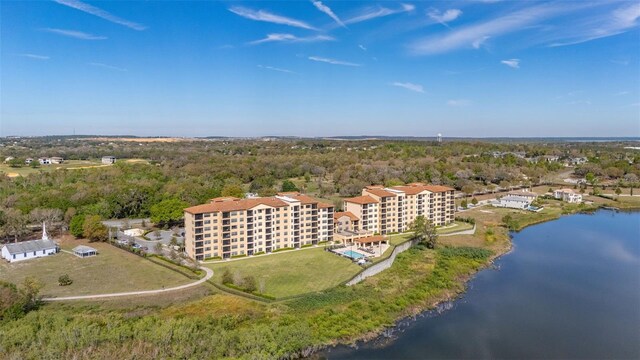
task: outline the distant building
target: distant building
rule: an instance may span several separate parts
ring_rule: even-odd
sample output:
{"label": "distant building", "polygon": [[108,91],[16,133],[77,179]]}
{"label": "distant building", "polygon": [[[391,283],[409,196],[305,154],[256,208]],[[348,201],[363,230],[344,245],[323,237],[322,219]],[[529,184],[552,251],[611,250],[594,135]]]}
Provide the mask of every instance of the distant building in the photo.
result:
{"label": "distant building", "polygon": [[81,258],[89,257],[98,255],[97,254],[97,250],[91,247],[83,245],[77,245],[73,250],[74,255],[75,255]]}
{"label": "distant building", "polygon": [[41,165],[50,165],[51,163],[50,159],[48,158],[39,158],[38,161]]}
{"label": "distant building", "polygon": [[583,199],[581,194],[577,193],[571,189],[558,189],[553,192],[554,198],[567,202],[572,203],[581,203]]}
{"label": "distant building", "polygon": [[103,156],[101,161],[103,165],[104,164],[114,164],[116,161],[116,157],[112,156]]}
{"label": "distant building", "polygon": [[7,163],[15,159],[14,158],[13,156],[9,156],[5,158],[4,162]]}
{"label": "distant building", "polygon": [[49,159],[51,164],[60,164],[64,163],[64,159],[61,157],[52,157],[50,158]]}
{"label": "distant building", "polygon": [[572,157],[574,158],[570,158],[567,160],[567,164],[575,166],[584,164],[588,162],[588,159],[585,157]]}
{"label": "distant building", "polygon": [[535,201],[538,195],[535,193],[528,191],[523,190],[521,191],[512,191],[507,194],[507,196],[514,196],[523,197],[531,201],[531,202]]}
{"label": "distant building", "polygon": [[493,207],[498,207],[518,209],[522,209],[522,210],[526,209],[531,205],[531,201],[527,197],[508,195],[503,197],[492,203]]}
{"label": "distant building", "polygon": [[32,240],[16,243],[5,244],[2,248],[1,253],[3,258],[10,262],[14,262],[52,255],[58,252],[58,245],[53,240],[49,239],[44,223],[43,224],[43,232],[42,239]]}
{"label": "distant building", "polygon": [[26,159],[25,160],[25,164],[29,165],[30,164],[35,160],[32,158],[28,158]]}

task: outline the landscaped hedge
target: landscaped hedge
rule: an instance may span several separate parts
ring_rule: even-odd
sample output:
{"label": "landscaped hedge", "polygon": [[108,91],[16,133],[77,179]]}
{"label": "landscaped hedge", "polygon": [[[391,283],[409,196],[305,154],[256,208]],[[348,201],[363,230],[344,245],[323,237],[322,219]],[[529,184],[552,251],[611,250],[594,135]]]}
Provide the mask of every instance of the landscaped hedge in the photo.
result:
{"label": "landscaped hedge", "polygon": [[147,259],[152,262],[159,265],[171,270],[175,271],[191,279],[197,280],[201,278],[202,272],[201,270],[195,271],[192,269],[183,265],[176,264],[162,257],[155,255],[148,255]]}

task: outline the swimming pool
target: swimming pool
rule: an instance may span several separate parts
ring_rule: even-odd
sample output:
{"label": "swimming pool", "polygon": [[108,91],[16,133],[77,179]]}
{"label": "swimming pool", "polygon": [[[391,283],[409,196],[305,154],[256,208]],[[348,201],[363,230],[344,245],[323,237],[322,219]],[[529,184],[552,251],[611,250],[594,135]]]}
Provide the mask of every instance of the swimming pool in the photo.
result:
{"label": "swimming pool", "polygon": [[360,259],[365,257],[366,256],[358,252],[356,252],[352,250],[348,250],[343,252],[342,253],[342,254],[349,257],[353,259]]}

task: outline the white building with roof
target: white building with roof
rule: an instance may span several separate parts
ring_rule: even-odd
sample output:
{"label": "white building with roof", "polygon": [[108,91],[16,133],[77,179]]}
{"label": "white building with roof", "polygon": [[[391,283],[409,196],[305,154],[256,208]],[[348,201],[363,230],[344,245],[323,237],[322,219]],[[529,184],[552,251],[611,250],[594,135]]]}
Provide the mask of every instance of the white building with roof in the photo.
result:
{"label": "white building with roof", "polygon": [[16,243],[12,243],[4,245],[1,250],[2,258],[10,262],[14,262],[52,255],[58,253],[58,245],[53,240],[49,239],[44,223],[43,224],[43,232],[42,239],[32,240]]}
{"label": "white building with roof", "polygon": [[532,201],[529,198],[525,197],[512,195],[508,195],[501,198],[496,201],[492,202],[493,207],[498,207],[518,209],[522,209],[522,210],[526,209],[530,206]]}
{"label": "white building with roof", "polygon": [[570,203],[581,203],[583,199],[582,198],[582,194],[577,193],[571,189],[558,189],[553,192],[554,198]]}

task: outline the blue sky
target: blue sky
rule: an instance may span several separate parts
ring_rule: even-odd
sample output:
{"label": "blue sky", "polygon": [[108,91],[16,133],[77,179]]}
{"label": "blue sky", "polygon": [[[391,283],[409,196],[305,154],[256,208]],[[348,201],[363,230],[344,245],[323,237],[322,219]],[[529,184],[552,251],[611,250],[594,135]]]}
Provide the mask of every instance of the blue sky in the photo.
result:
{"label": "blue sky", "polygon": [[0,6],[0,136],[21,135],[76,134],[192,136],[253,136],[276,135],[313,136],[353,135],[468,136],[640,136],[640,3],[636,1],[436,1],[403,2],[311,1],[250,2],[230,1],[56,1],[1,1]]}

